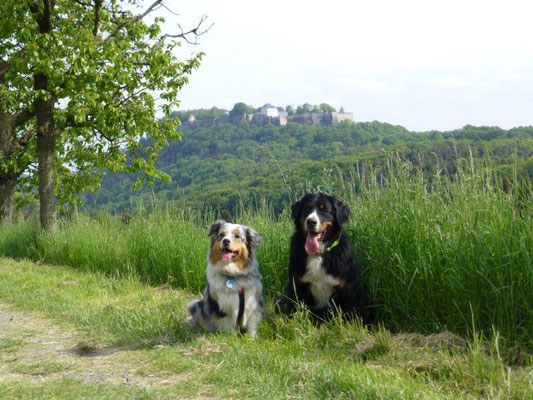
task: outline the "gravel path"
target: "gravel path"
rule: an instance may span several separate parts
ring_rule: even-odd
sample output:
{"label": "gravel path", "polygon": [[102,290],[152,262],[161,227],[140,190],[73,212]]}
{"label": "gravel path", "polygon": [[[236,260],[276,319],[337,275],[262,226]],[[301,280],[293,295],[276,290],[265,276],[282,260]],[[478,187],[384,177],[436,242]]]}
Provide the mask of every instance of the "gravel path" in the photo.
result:
{"label": "gravel path", "polygon": [[27,312],[15,311],[8,304],[0,302],[0,382],[11,380],[27,380],[37,383],[52,379],[68,377],[92,384],[105,384],[150,387],[155,385],[162,387],[176,384],[187,378],[183,375],[143,375],[138,372],[139,364],[135,362],[135,357],[124,357],[132,354],[125,353],[133,350],[122,348],[106,348],[89,345],[85,336],[73,329],[58,325],[49,320]]}

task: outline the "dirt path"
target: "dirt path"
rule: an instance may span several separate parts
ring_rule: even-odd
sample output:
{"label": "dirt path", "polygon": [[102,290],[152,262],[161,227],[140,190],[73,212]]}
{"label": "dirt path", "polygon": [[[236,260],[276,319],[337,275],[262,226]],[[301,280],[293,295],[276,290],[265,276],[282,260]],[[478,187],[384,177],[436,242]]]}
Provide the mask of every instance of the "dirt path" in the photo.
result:
{"label": "dirt path", "polygon": [[65,377],[77,379],[90,384],[104,384],[149,387],[155,385],[161,387],[177,384],[187,378],[183,375],[143,375],[138,372],[139,364],[134,362],[135,358],[126,353],[132,350],[121,348],[105,348],[89,345],[84,335],[72,329],[55,324],[50,320],[26,312],[14,311],[8,304],[0,302],[0,382],[11,380],[23,380],[37,383]]}

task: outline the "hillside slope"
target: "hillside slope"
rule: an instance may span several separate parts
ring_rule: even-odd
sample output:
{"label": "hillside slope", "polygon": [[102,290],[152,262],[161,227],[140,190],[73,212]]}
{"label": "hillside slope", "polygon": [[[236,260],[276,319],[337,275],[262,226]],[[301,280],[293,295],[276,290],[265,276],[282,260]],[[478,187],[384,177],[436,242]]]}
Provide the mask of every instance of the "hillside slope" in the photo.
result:
{"label": "hillside slope", "polygon": [[87,195],[86,204],[90,209],[105,206],[111,211],[120,212],[129,208],[141,198],[149,203],[152,198],[175,201],[186,206],[233,210],[241,204],[249,205],[266,197],[278,211],[292,198],[306,189],[316,188],[329,189],[334,177],[347,181],[354,171],[364,164],[378,169],[389,157],[401,157],[434,174],[435,167],[446,173],[454,173],[457,159],[471,158],[481,160],[492,167],[501,167],[504,172],[512,169],[520,175],[533,177],[533,127],[523,127],[506,130],[496,127],[467,127],[451,132],[411,132],[402,127],[378,122],[351,123],[345,122],[335,126],[316,126],[290,125],[282,127],[222,124],[184,132],[182,140],[172,142],[161,152],[158,164],[172,179],[172,183],[156,183],[153,189],[146,187],[135,191],[131,189],[133,176],[107,174],[98,193]]}

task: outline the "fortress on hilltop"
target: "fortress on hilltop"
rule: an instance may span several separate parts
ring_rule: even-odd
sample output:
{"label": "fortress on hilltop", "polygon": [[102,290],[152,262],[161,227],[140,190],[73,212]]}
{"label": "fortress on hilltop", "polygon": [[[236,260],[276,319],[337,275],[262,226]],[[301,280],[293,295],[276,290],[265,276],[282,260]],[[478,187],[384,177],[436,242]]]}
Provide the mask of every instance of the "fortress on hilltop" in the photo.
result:
{"label": "fortress on hilltop", "polygon": [[227,123],[238,125],[238,124],[247,123],[252,125],[263,126],[269,124],[277,126],[286,126],[288,123],[306,125],[321,125],[323,126],[336,125],[344,121],[353,121],[353,113],[330,111],[326,112],[294,113],[290,116],[283,107],[277,107],[267,103],[252,113],[244,113],[240,115],[231,115],[228,113],[218,118],[198,120],[195,119],[194,115],[190,115],[188,121],[182,121],[182,129],[191,129],[197,127],[206,127],[218,124]]}

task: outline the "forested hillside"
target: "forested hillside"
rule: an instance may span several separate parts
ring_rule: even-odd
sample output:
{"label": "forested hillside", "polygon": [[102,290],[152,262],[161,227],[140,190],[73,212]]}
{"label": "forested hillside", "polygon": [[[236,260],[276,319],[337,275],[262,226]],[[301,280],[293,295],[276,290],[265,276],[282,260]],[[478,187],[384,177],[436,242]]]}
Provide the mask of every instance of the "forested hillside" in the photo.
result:
{"label": "forested hillside", "polygon": [[289,125],[280,127],[269,125],[261,127],[246,124],[238,125],[225,124],[185,131],[181,141],[175,141],[161,151],[158,166],[173,179],[171,183],[157,182],[153,188],[131,189],[134,177],[121,174],[108,174],[98,192],[86,195],[86,207],[93,208],[104,206],[114,212],[123,212],[141,199],[148,205],[152,198],[170,200],[196,208],[208,206],[221,210],[232,210],[240,204],[248,205],[266,198],[278,211],[286,206],[287,202],[306,189],[323,188],[332,189],[333,184],[356,183],[353,178],[354,172],[362,168],[383,168],[387,159],[400,157],[427,171],[430,176],[439,173],[453,174],[457,167],[456,159],[471,160],[479,167],[497,168],[510,179],[518,177],[533,178],[533,127],[522,127],[506,130],[495,127],[478,127],[468,126],[451,132],[411,132],[402,127],[378,122],[351,123],[345,122],[335,126],[319,126]]}

